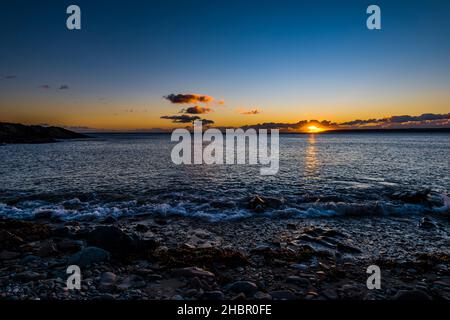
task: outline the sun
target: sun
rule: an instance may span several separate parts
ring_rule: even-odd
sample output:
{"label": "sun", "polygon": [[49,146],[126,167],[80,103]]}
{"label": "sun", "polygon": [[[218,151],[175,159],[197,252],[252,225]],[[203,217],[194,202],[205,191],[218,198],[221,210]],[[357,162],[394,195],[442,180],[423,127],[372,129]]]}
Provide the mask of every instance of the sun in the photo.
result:
{"label": "sun", "polygon": [[316,126],[314,125],[312,125],[307,127],[307,132],[310,133],[316,133],[324,131],[324,129]]}

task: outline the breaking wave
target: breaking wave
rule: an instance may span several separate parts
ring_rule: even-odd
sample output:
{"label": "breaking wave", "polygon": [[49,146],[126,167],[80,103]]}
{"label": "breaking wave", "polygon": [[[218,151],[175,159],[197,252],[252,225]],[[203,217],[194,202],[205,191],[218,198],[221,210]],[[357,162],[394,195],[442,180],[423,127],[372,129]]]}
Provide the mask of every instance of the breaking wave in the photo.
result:
{"label": "breaking wave", "polygon": [[[158,202],[154,199],[144,202],[140,200],[133,200],[106,202],[82,201],[78,198],[57,202],[52,202],[40,200],[31,200],[19,201],[13,204],[0,203],[0,217],[22,219],[46,219],[58,221],[85,220],[94,220],[109,217],[119,218],[148,215],[161,216],[180,216],[204,219],[211,221],[218,221],[248,218],[256,216],[274,217],[308,218],[317,218],[343,216],[354,217],[364,217],[390,215],[396,216],[425,214],[450,215],[450,208],[448,197],[442,195],[440,200],[433,203],[407,203],[400,201],[385,200],[353,202],[331,201],[321,202],[317,201],[311,202],[282,201],[276,202],[276,206],[261,206],[253,207],[249,205],[255,200],[247,198],[234,200],[226,199],[217,199],[213,201],[209,199],[189,198],[183,197],[178,193],[173,193],[170,199],[166,196]],[[262,197],[258,197],[262,203],[266,200]]]}

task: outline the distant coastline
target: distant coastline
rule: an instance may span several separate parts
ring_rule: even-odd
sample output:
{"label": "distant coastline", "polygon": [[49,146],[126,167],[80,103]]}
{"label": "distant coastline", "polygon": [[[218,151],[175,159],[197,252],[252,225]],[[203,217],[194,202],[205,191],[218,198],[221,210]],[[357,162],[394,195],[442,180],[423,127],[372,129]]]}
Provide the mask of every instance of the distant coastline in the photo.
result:
{"label": "distant coastline", "polygon": [[[450,128],[404,128],[398,129],[346,129],[326,130],[319,133],[313,133],[316,134],[333,134],[354,133],[358,134],[367,133],[450,133]],[[110,135],[133,134],[138,135],[147,134],[154,135],[171,134],[171,131],[159,131],[161,132],[153,131],[89,131],[84,134],[90,135],[95,134],[93,135],[106,134]],[[308,135],[313,134],[308,132],[300,132],[280,131],[280,134],[293,134]],[[225,131],[222,128],[221,131]],[[269,132],[270,135],[270,129]]]}
{"label": "distant coastline", "polygon": [[0,122],[0,144],[30,144],[51,143],[59,141],[57,140],[74,139],[82,139],[89,138],[87,135],[75,132],[59,127],[47,127],[36,125],[26,125],[14,123]]}

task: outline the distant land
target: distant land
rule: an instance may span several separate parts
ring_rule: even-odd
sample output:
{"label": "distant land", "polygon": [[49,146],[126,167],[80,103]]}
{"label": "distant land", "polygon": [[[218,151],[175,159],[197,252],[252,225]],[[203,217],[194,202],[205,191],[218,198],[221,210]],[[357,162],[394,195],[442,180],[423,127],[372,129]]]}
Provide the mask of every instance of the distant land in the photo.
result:
{"label": "distant land", "polygon": [[397,128],[393,129],[341,129],[329,130],[321,132],[320,134],[343,133],[424,133],[443,132],[450,133],[450,128]]}
{"label": "distant land", "polygon": [[[394,129],[339,129],[325,130],[321,132],[317,133],[304,132],[298,131],[285,131],[281,130],[279,134],[301,134],[299,135],[308,134],[333,134],[354,133],[358,134],[367,133],[450,133],[450,128],[396,128]],[[85,134],[102,134],[115,135],[128,134],[132,135],[147,134],[171,134],[172,131],[152,131],[154,130],[148,131],[143,130],[135,131],[96,131],[86,131]],[[216,128],[224,132],[225,132],[225,128]],[[227,128],[230,129],[239,129],[237,128]],[[267,133],[270,134],[270,129]]]}
{"label": "distant land", "polygon": [[0,144],[29,144],[48,143],[57,142],[58,140],[71,139],[79,139],[88,138],[88,136],[80,133],[75,132],[59,127],[48,127],[36,125],[25,125],[13,123],[0,122]]}

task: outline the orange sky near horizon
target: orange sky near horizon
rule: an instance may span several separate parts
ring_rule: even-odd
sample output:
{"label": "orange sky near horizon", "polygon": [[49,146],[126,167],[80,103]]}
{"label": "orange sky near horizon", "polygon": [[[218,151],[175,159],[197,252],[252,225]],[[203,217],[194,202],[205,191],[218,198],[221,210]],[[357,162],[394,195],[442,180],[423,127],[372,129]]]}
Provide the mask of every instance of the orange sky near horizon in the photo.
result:
{"label": "orange sky near horizon", "polygon": [[[450,95],[447,91],[435,94],[417,95],[408,99],[400,97],[391,97],[391,99],[338,99],[334,101],[325,101],[321,99],[303,102],[279,104],[269,101],[252,104],[247,107],[238,101],[226,100],[224,105],[211,106],[212,112],[205,114],[199,114],[202,118],[214,120],[216,126],[241,126],[267,122],[293,123],[303,120],[326,120],[339,123],[359,119],[383,118],[398,115],[419,115],[423,113],[440,113],[445,114],[450,112]],[[86,127],[102,130],[133,130],[159,128],[166,129],[186,126],[186,124],[177,124],[165,119],[159,119],[164,115],[181,115],[180,110],[186,106],[172,104],[162,99],[149,99],[151,103],[147,103],[142,99],[129,103],[123,101],[67,99],[40,97],[32,102],[22,99],[0,102],[0,121],[14,122],[28,124],[45,124],[61,126]],[[242,114],[242,110],[252,110],[259,109],[260,114]]]}

